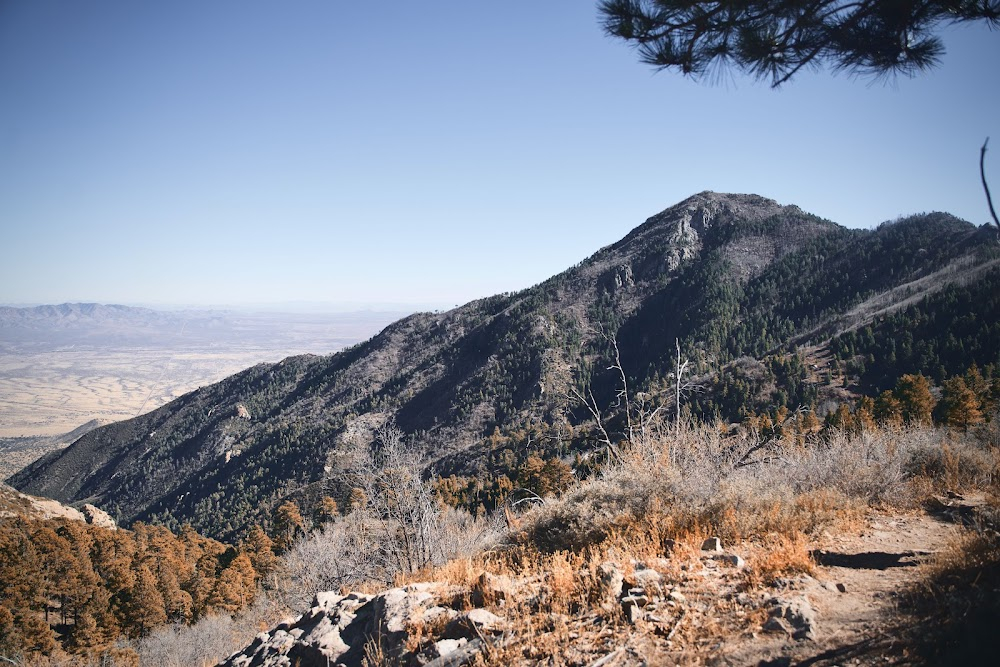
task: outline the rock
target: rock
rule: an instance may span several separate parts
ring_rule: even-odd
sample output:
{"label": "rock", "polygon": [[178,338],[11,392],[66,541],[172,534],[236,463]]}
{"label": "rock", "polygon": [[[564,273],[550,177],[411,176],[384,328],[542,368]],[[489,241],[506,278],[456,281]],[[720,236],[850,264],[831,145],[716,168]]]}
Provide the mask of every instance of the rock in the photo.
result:
{"label": "rock", "polygon": [[472,590],[472,601],[475,606],[483,606],[497,603],[506,600],[512,585],[509,577],[500,577],[484,571],[473,585]]}
{"label": "rock", "polygon": [[458,616],[458,612],[451,608],[438,606],[434,606],[425,610],[422,617],[424,622],[428,624],[437,624],[443,621],[446,622],[451,620]]}
{"label": "rock", "polygon": [[702,551],[717,552],[721,552],[723,551],[720,539],[717,537],[710,537],[703,542],[701,549]]}
{"label": "rock", "polygon": [[251,415],[245,405],[241,403],[237,403],[235,411],[237,417],[242,419],[249,420],[251,419]]}
{"label": "rock", "polygon": [[444,657],[454,652],[468,644],[468,639],[463,638],[457,639],[446,639],[440,640],[432,644],[431,648],[427,653],[427,657],[432,659]]}
{"label": "rock", "polygon": [[377,637],[388,659],[396,662],[404,655],[410,627],[423,615],[424,607],[436,600],[434,586],[418,584],[389,590],[374,596],[355,593],[340,595],[334,592],[317,593],[309,610],[294,620],[284,622],[271,631],[257,636],[249,646],[228,658],[223,664],[227,667],[284,667],[293,664],[303,667],[322,667],[339,664],[349,667],[360,667],[365,657],[365,646]]}
{"label": "rock", "polygon": [[[481,651],[483,647],[483,640],[477,638],[468,642],[452,651],[435,659],[430,662],[425,664],[424,667],[459,667],[473,662],[477,653]],[[438,642],[435,644],[440,644],[443,642]]]}
{"label": "rock", "polygon": [[681,592],[676,590],[672,590],[668,596],[669,599],[679,603],[682,603],[686,602],[686,597]]}
{"label": "rock", "polygon": [[651,569],[636,569],[633,577],[638,586],[648,590],[658,591],[661,590],[663,576],[655,570]]}
{"label": "rock", "polygon": [[772,606],[769,612],[771,618],[783,619],[791,625],[791,633],[794,639],[801,640],[814,640],[816,636],[816,623],[815,612],[806,597],[801,597],[791,600],[771,599]]}
{"label": "rock", "polygon": [[739,569],[745,567],[746,563],[742,557],[736,554],[723,554],[715,556],[715,559],[726,564]]}
{"label": "rock", "polygon": [[640,607],[644,607],[649,604],[649,599],[646,595],[638,594],[632,594],[622,598],[621,602],[623,605],[628,604],[634,604]]}
{"label": "rock", "polygon": [[640,598],[633,596],[627,596],[621,600],[621,605],[623,613],[627,621],[631,624],[635,624],[642,616],[641,608],[648,600],[640,604]]}
{"label": "rock", "polygon": [[620,570],[612,563],[602,563],[597,569],[599,587],[602,599],[610,602],[618,600],[622,594],[624,583],[624,577]]}
{"label": "rock", "polygon": [[847,589],[844,583],[837,583],[836,585],[836,589],[841,593],[847,593]]}
{"label": "rock", "polygon": [[501,632],[506,624],[503,619],[484,609],[474,609],[469,611],[460,613],[448,623],[441,637],[458,639],[464,637],[468,639],[476,638],[485,633]]}
{"label": "rock", "polygon": [[100,527],[116,531],[117,525],[114,519],[104,511],[97,507],[89,503],[84,505],[81,509],[87,523]]}

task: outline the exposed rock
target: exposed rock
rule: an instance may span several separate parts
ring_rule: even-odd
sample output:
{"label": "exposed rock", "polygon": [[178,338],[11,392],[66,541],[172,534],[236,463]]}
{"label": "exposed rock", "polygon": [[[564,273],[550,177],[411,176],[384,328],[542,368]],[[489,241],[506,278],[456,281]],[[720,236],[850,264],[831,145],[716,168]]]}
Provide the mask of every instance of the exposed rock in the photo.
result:
{"label": "exposed rock", "polygon": [[638,565],[633,576],[635,581],[638,586],[655,591],[659,591],[662,583],[663,577],[658,571],[644,567],[639,569]]}
{"label": "exposed rock", "polygon": [[505,600],[509,597],[509,593],[512,585],[508,577],[497,576],[484,571],[473,585],[472,591],[473,603],[477,606],[483,606]]}
{"label": "exposed rock", "polygon": [[504,620],[492,613],[484,609],[474,609],[469,611],[460,613],[447,625],[441,636],[448,638],[460,638],[464,637],[470,639],[478,637],[483,633],[501,632],[505,626]]}
{"label": "exposed rock", "polygon": [[[442,653],[440,656],[425,664],[424,667],[458,667],[470,663],[483,648],[483,641],[479,638],[460,645],[446,653]],[[446,642],[467,642],[463,639],[458,640],[443,640],[435,643],[435,648]]]}
{"label": "exposed rock", "polygon": [[787,635],[791,635],[791,630],[786,622],[781,617],[773,616],[766,621],[763,626],[763,630],[766,632],[782,634]]}
{"label": "exposed rock", "polygon": [[[771,608],[769,612],[771,619],[782,619],[790,625],[793,638],[799,640],[812,640],[816,638],[816,621],[815,612],[805,596],[790,600],[784,600],[774,597],[770,602]],[[765,623],[765,630],[768,629]]]}
{"label": "exposed rock", "polygon": [[81,509],[87,523],[112,530],[117,530],[117,525],[114,519],[104,511],[97,507],[89,503],[84,505]]}
{"label": "exposed rock", "polygon": [[[629,623],[634,624],[642,617],[641,607],[649,600],[635,596],[627,596],[621,600],[621,605],[624,616]],[[643,604],[639,603],[643,600]]]}
{"label": "exposed rock", "polygon": [[251,415],[245,405],[241,403],[236,405],[236,416],[242,419],[249,420],[251,419]]}
{"label": "exposed rock", "polygon": [[745,560],[740,556],[736,554],[722,554],[715,556],[715,559],[726,564],[736,568],[743,568],[746,564]]}
{"label": "exposed rock", "polygon": [[458,665],[463,661],[439,662],[469,649],[476,632],[492,632],[502,628],[504,620],[480,608],[460,615],[438,604],[442,598],[454,594],[447,587],[435,584],[413,584],[402,588],[395,588],[374,596],[356,593],[343,596],[332,592],[317,593],[310,610],[296,619],[279,625],[269,633],[262,633],[245,649],[227,659],[223,664],[228,667],[284,667],[291,664],[303,667],[325,667],[336,664],[346,667],[360,667],[365,657],[365,646],[377,638],[384,653],[390,660],[404,662],[416,656],[406,653],[406,644],[411,629],[418,620],[455,616],[448,626],[465,631],[438,642],[423,654],[424,662]]}
{"label": "exposed rock", "polygon": [[717,537],[710,537],[704,541],[702,547],[701,546],[702,551],[715,552],[721,552],[723,551],[720,539]]}

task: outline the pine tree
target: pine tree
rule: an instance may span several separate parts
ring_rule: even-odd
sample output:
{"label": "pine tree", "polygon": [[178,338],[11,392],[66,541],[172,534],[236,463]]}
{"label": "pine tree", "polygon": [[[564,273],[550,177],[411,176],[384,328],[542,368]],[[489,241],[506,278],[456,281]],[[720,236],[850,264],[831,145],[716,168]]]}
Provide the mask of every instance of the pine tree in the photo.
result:
{"label": "pine tree", "polygon": [[979,400],[974,391],[968,387],[963,377],[956,376],[944,382],[942,399],[945,420],[948,425],[959,426],[966,429],[973,425],[982,423],[983,417]]}
{"label": "pine tree", "polygon": [[906,421],[921,424],[931,424],[932,415],[936,402],[930,391],[930,385],[926,377],[921,374],[914,375],[909,374],[899,377],[894,393],[901,405],[903,416]]}
{"label": "pine tree", "polygon": [[323,496],[318,504],[314,513],[314,525],[319,528],[326,523],[335,520],[339,515],[339,510],[337,502],[331,497],[327,496]]}
{"label": "pine tree", "polygon": [[875,401],[874,410],[874,415],[877,421],[884,424],[899,425],[903,423],[903,410],[902,405],[891,390],[886,390],[881,393]]}
{"label": "pine tree", "polygon": [[274,525],[274,539],[277,551],[282,554],[291,547],[297,537],[304,533],[304,520],[297,504],[293,501],[285,501],[276,509]]}
{"label": "pine tree", "polygon": [[855,413],[855,419],[857,428],[862,431],[872,432],[876,430],[877,426],[875,419],[875,401],[871,398],[867,396],[863,396],[859,400],[856,406]]}
{"label": "pine tree", "polygon": [[140,564],[135,570],[135,584],[128,594],[127,601],[123,610],[125,615],[122,624],[128,634],[133,637],[143,636],[156,626],[165,623],[167,618],[163,597],[157,587],[157,580],[146,564]]}
{"label": "pine tree", "polygon": [[275,555],[273,541],[267,535],[260,526],[254,525],[241,545],[241,549],[249,558],[253,568],[261,580],[267,580],[277,569],[282,561]]}

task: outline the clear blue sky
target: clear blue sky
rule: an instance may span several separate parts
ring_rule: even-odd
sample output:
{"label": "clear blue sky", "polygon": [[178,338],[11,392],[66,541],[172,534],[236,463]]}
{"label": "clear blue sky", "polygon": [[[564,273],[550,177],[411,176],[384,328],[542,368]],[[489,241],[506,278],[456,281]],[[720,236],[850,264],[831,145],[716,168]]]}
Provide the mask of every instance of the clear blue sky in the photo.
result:
{"label": "clear blue sky", "polygon": [[226,304],[285,301],[453,304],[535,284],[621,237],[645,218],[700,190],[759,193],[849,226],[870,226],[903,214],[943,209],[980,225],[988,216],[978,178],[978,149],[987,134],[995,147],[987,159],[1000,195],[1000,34],[975,26],[948,31],[944,63],[931,73],[886,86],[823,71],[805,74],[777,92],[737,76],[709,85],[643,67],[628,47],[601,34],[594,0],[380,2],[175,0],[171,2],[0,0],[0,303],[79,301]]}

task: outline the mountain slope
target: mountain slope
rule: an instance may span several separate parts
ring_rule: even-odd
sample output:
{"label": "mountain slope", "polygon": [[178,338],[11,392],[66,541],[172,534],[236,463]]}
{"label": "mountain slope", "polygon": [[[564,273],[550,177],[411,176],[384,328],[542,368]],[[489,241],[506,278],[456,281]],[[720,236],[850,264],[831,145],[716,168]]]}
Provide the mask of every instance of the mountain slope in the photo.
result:
{"label": "mountain slope", "polygon": [[[266,521],[275,504],[292,495],[307,503],[321,494],[345,495],[345,453],[374,427],[392,419],[424,449],[428,465],[441,474],[482,471],[488,446],[483,439],[497,428],[506,431],[531,423],[580,425],[589,415],[566,397],[570,387],[591,387],[600,406],[612,406],[618,385],[607,369],[609,345],[600,332],[615,333],[632,386],[656,391],[671,368],[675,337],[699,364],[699,370],[724,376],[738,359],[756,359],[803,344],[821,345],[865,323],[863,304],[881,294],[892,300],[878,312],[887,312],[907,298],[911,283],[930,295],[948,284],[975,284],[996,276],[996,250],[990,234],[945,214],[916,216],[872,230],[851,230],[756,195],[724,195],[706,191],[652,217],[620,241],[534,288],[477,301],[445,313],[414,315],[394,323],[371,340],[329,357],[302,356],[255,367],[189,394],[153,412],[90,433],[64,451],[41,460],[10,480],[18,489],[67,501],[90,500],[126,521],[192,522],[197,529],[228,539],[255,521]],[[749,402],[775,398],[745,395],[698,400],[695,408],[733,420]],[[815,398],[795,366],[796,391],[785,400]],[[551,444],[550,449],[586,446],[586,427],[572,440]],[[932,274],[940,284],[926,285]]]}

